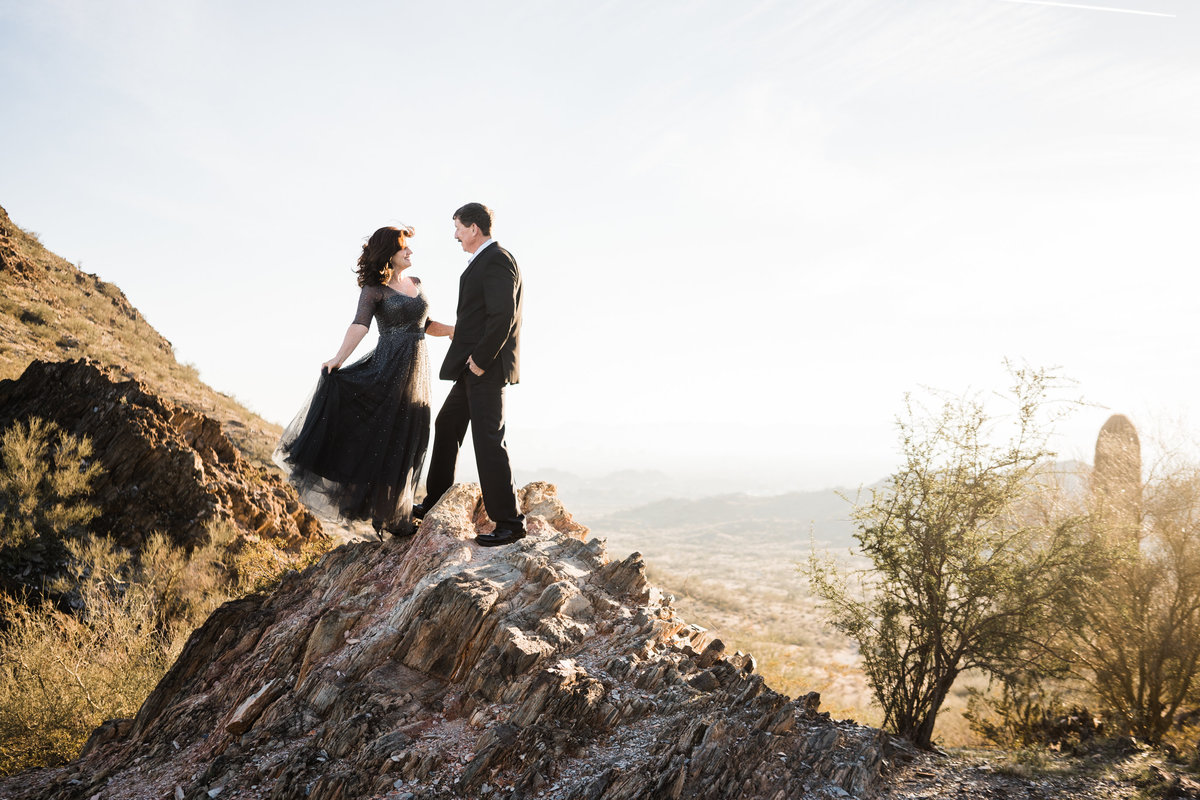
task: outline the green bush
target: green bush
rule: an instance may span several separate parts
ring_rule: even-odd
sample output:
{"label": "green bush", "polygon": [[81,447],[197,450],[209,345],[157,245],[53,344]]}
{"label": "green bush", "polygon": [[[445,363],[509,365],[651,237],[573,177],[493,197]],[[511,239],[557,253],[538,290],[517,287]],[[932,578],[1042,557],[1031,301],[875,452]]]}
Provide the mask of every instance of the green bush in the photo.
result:
{"label": "green bush", "polygon": [[87,500],[93,480],[101,473],[99,465],[91,462],[92,448],[89,440],[62,431],[56,424],[34,417],[25,422],[17,422],[0,436],[0,552],[10,559],[27,554],[31,547],[79,535],[99,512]]}
{"label": "green bush", "polygon": [[853,586],[833,562],[813,556],[807,573],[833,625],[858,643],[867,677],[884,714],[884,726],[922,748],[931,748],[936,718],[959,676],[974,669],[1001,680],[1024,669],[1072,619],[1100,559],[1079,518],[1058,513],[1044,473],[1052,454],[1047,448],[1053,418],[1048,393],[1055,379],[1044,371],[1015,369],[1010,397],[1014,413],[1006,419],[995,417],[977,396],[941,399],[941,407],[928,410],[909,399],[905,415],[898,420],[904,465],[854,511],[857,542],[870,567],[851,573],[859,585]]}

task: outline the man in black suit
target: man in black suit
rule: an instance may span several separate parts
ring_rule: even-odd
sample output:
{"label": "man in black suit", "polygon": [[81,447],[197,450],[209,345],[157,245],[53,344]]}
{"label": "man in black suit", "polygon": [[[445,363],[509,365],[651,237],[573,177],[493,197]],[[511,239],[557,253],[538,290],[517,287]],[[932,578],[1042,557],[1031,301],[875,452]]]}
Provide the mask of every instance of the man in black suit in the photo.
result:
{"label": "man in black suit", "polygon": [[519,381],[519,338],[522,310],[522,280],[514,257],[491,239],[492,212],[480,203],[468,203],[454,213],[455,237],[471,257],[460,279],[457,319],[451,344],[440,371],[440,378],[455,382],[436,419],[434,441],[429,464],[426,499],[413,513],[421,517],[453,483],[457,457],[469,424],[486,512],[496,524],[495,531],[475,537],[479,545],[494,546],[517,541],[526,535],[524,515],[520,512],[505,440],[504,387]]}

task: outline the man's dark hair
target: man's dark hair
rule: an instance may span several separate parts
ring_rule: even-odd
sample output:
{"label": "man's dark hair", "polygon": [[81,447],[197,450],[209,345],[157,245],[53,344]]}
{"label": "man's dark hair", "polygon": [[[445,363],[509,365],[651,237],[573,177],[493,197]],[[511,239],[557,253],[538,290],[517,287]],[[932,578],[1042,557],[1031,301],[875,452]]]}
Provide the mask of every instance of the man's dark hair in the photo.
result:
{"label": "man's dark hair", "polygon": [[477,225],[481,233],[486,236],[490,236],[493,216],[491,210],[482,204],[473,202],[463,205],[454,213],[453,218],[458,220],[464,226],[468,227],[473,224]]}

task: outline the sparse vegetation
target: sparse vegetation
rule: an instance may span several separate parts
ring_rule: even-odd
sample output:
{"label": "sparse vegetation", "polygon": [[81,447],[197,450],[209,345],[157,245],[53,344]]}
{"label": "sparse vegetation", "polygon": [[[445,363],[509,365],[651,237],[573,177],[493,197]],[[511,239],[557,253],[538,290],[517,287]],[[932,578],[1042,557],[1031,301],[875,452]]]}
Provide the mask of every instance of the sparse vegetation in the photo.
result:
{"label": "sparse vegetation", "polygon": [[651,581],[675,596],[675,606],[683,618],[708,629],[723,641],[729,651],[740,650],[754,655],[758,671],[773,689],[796,697],[817,690],[822,696],[822,708],[838,718],[852,718],[865,724],[879,724],[881,719],[878,709],[872,706],[870,694],[851,644],[839,633],[825,628],[811,608],[816,605],[801,583],[796,583],[795,592],[773,591],[766,587],[732,586],[715,576],[681,575],[663,570],[650,563],[647,572]]}
{"label": "sparse vegetation", "polygon": [[[1200,701],[1200,562],[1200,466],[1181,465],[1149,483],[1144,490],[1145,499],[1134,539],[1126,536],[1124,527],[1104,531],[1121,550],[1121,562],[1105,579],[1086,609],[1086,622],[1069,641],[1079,674],[1089,685],[1121,731],[1152,743],[1162,741],[1185,703]],[[1100,524],[1110,517],[1096,516]]]}
{"label": "sparse vegetation", "polygon": [[81,270],[45,249],[35,235],[14,224],[0,207],[0,252],[5,262],[0,271],[0,327],[9,346],[0,348],[0,380],[17,378],[33,359],[54,360],[88,357],[150,383],[161,395],[218,419],[245,456],[264,465],[270,465],[270,454],[281,432],[278,427],[247,411],[230,397],[208,387],[199,380],[195,366],[178,363],[171,346],[135,309],[117,286]]}
{"label": "sparse vegetation", "polygon": [[[282,560],[272,545],[243,540],[233,547],[236,530],[226,522],[211,523],[207,543],[189,553],[158,534],[152,535],[139,555],[117,547],[108,539],[89,536],[69,542],[68,575],[55,587],[74,609],[69,614],[48,601],[34,605],[0,594],[0,614],[8,625],[0,634],[0,772],[7,773],[64,762],[75,757],[91,732],[105,720],[132,717],[184,646],[189,635],[220,603],[253,590],[266,590],[296,563]],[[305,553],[305,561],[316,560],[318,549]]]}
{"label": "sparse vegetation", "polygon": [[287,570],[314,560],[325,547],[315,543],[297,557],[284,555],[272,544],[242,537],[229,521],[210,522],[203,545],[187,550],[155,532],[138,552],[127,551],[91,534],[86,527],[99,512],[89,502],[90,486],[99,473],[89,441],[62,431],[57,425],[34,418],[14,424],[0,436],[0,556],[6,569],[29,571],[34,560],[41,575],[54,576],[45,595],[0,595],[0,771],[9,772],[62,762],[75,756],[93,728],[108,719],[132,716],[179,652],[186,639],[217,605],[232,597],[267,589]]}
{"label": "sparse vegetation", "polygon": [[[99,512],[88,497],[101,470],[88,442],[36,417],[13,424],[0,436],[0,564],[10,593],[0,592],[0,771],[9,772],[69,761],[99,723],[133,715],[180,651],[189,634],[223,601],[255,591],[267,591],[286,571],[312,563],[329,545],[323,540],[303,545],[300,552],[282,552],[273,541],[243,535],[229,520],[212,520],[201,543],[188,549],[173,544],[168,536],[152,532],[136,551],[125,550],[88,530]],[[147,383],[153,392],[219,419],[228,435],[248,457],[266,465],[279,430],[200,382],[194,366],[177,362],[167,341],[151,328],[115,285],[81,271],[42,248],[36,237],[14,225],[0,208],[0,327],[4,332],[0,355],[0,379],[16,378],[32,360],[88,357]]]}
{"label": "sparse vegetation", "polygon": [[55,424],[35,417],[9,427],[0,437],[0,561],[11,565],[79,535],[99,511],[86,501],[91,484],[101,468],[91,461],[92,447],[89,441],[64,432]]}
{"label": "sparse vegetation", "polygon": [[860,585],[851,589],[834,564],[814,556],[807,570],[815,590],[825,603],[832,623],[858,643],[865,672],[884,714],[885,726],[922,748],[930,748],[937,716],[960,674],[975,668],[1002,679],[1026,668],[1032,659],[1045,657],[1047,643],[1069,622],[1092,576],[1097,554],[1079,517],[1049,517],[1033,512],[1044,507],[1035,497],[1047,486],[1038,475],[1051,456],[1046,444],[1051,425],[1047,408],[1054,377],[1039,370],[1013,369],[1012,412],[1006,435],[979,397],[943,399],[938,410],[931,413],[909,401],[906,415],[898,421],[904,465],[856,511],[857,541],[871,567],[855,572]]}

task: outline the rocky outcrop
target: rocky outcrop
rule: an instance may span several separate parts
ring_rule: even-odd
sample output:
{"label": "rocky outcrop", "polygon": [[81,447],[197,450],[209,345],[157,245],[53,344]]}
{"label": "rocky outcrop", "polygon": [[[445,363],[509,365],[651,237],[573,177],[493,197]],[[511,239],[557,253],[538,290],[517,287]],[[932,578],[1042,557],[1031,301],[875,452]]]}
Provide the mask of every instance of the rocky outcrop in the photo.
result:
{"label": "rocky outcrop", "polygon": [[28,280],[37,275],[39,271],[37,266],[21,252],[15,239],[23,233],[11,221],[5,209],[0,206],[0,273],[6,273],[16,280]]}
{"label": "rocky outcrop", "polygon": [[177,362],[171,343],[144,318],[117,285],[106,281],[46,249],[35,234],[22,229],[0,209],[0,379],[17,379],[34,360],[53,361],[86,357],[139,380],[160,397],[218,421],[244,457],[254,463],[271,468],[271,454],[282,430],[243,407],[233,398],[204,384],[192,366]]}
{"label": "rocky outcrop", "polygon": [[614,561],[562,507],[552,486],[538,483],[521,490],[531,536],[507,548],[480,548],[471,539],[488,526],[475,485],[458,485],[445,496],[411,538],[342,546],[301,574],[291,573],[271,596],[253,596],[226,604],[193,634],[180,657],[132,721],[114,721],[99,729],[79,760],[63,767],[30,772],[0,781],[0,797],[77,799],[246,798],[341,800],[356,798],[558,798],[580,800],[631,798],[814,798],[870,795],[878,781],[885,744],[879,732],[819,714],[816,694],[794,701],[767,688],[749,655],[729,652],[709,633],[680,619],[660,591],[648,584],[640,554]]}
{"label": "rocky outcrop", "polygon": [[[101,298],[99,306],[104,308],[111,322],[117,317],[136,323],[142,345],[153,349],[158,356],[171,354],[171,343],[150,327],[146,321],[118,287],[102,280],[96,275],[84,272],[44,249],[35,235],[26,232],[12,222],[5,209],[0,206],[0,284],[8,295],[16,286],[34,290],[25,299],[36,297],[38,302],[58,313],[78,313],[70,307],[72,293]],[[26,323],[46,324],[37,308],[27,307],[21,313],[19,320]],[[79,343],[72,334],[65,332],[56,340],[60,349],[70,349]],[[0,313],[0,329],[8,328],[13,322]],[[11,337],[14,344],[24,337]],[[64,283],[74,292],[64,292]]]}
{"label": "rocky outcrop", "polygon": [[216,420],[157,396],[139,381],[87,360],[58,362],[33,361],[18,380],[0,381],[0,430],[35,415],[53,421],[67,431],[90,438],[104,473],[94,482],[92,500],[102,511],[92,527],[127,546],[138,546],[144,537],[157,530],[179,543],[194,544],[204,539],[206,524],[215,519],[231,520],[242,532],[276,540],[280,545],[293,546],[324,535],[319,522],[299,501],[295,493],[276,471],[248,463],[225,435]]}

